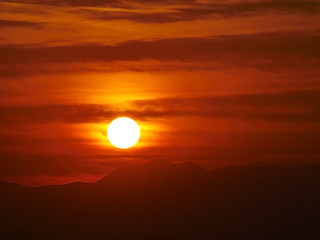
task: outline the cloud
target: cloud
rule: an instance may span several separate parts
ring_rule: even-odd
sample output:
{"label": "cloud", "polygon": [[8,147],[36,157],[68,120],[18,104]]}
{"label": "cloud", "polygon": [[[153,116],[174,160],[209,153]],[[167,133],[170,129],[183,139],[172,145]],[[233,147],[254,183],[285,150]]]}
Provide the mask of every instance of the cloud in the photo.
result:
{"label": "cloud", "polygon": [[[14,0],[10,2],[29,4],[45,5],[62,6],[95,6],[108,5],[121,2],[118,0],[45,0],[41,1],[37,0]],[[3,0],[0,2],[8,2]]]}
{"label": "cloud", "polygon": [[32,48],[24,47],[4,46],[0,48],[1,64],[16,64],[53,63],[83,62],[102,61],[108,62],[113,61],[134,61],[147,59],[164,60],[184,60],[184,61],[197,59],[202,60],[215,60],[218,58],[224,59],[230,57],[249,58],[247,57],[262,58],[270,58],[279,63],[285,59],[296,58],[308,58],[320,61],[320,50],[317,45],[320,41],[320,33],[302,32],[298,33],[294,32],[287,32],[285,33],[268,33],[241,35],[225,36],[210,38],[194,38],[166,39],[150,41],[133,41],[111,46],[91,45],[86,45],[40,48]]}
{"label": "cloud", "polygon": [[[28,1],[38,4],[27,4],[22,0],[20,4],[5,2],[0,2],[1,8],[0,18],[7,21],[26,21],[43,24],[40,30],[27,28],[20,29],[12,28],[2,30],[1,45],[8,45],[29,44],[33,46],[59,46],[63,45],[96,43],[109,44],[117,44],[121,42],[143,39],[183,38],[219,36],[228,34],[288,31],[305,31],[319,29],[319,16],[310,10],[314,7],[308,7],[309,11],[291,10],[287,12],[276,8],[267,8],[268,2],[262,6],[251,6],[262,2],[223,2],[219,1],[199,2],[171,1],[159,3],[147,1],[138,2],[134,1],[121,2],[118,6],[111,5],[95,6],[94,1],[87,1],[93,6],[77,6],[68,4],[79,1]],[[25,35],[23,38],[17,37],[21,34]],[[242,3],[241,7],[236,5]],[[317,13],[317,6],[314,11]],[[50,5],[60,3],[60,5]]]}
{"label": "cloud", "polygon": [[1,124],[16,124],[64,122],[71,123],[96,123],[105,122],[118,116],[126,115],[139,119],[147,120],[151,118],[189,116],[215,118],[231,118],[258,119],[266,121],[308,122],[320,122],[320,94],[319,90],[307,90],[303,91],[294,91],[275,93],[249,94],[242,95],[220,96],[193,98],[171,98],[133,101],[125,104],[130,106],[116,111],[111,105],[88,104],[70,105],[50,105],[28,106],[0,106]]}
{"label": "cloud", "polygon": [[[272,10],[285,11],[290,11],[315,12],[319,11],[320,3],[317,1],[312,1],[306,0],[298,1],[292,0],[294,1],[278,0],[272,0],[268,1],[240,1],[233,3],[224,3],[218,2],[210,4],[203,5],[203,10],[207,12],[216,14],[233,15],[253,13],[260,11]],[[192,9],[190,12],[192,13]]]}
{"label": "cloud", "polygon": [[42,26],[40,25],[42,24],[38,23],[23,21],[14,21],[4,20],[0,20],[0,28],[18,27],[36,27],[38,28]]}
{"label": "cloud", "polygon": [[[318,10],[320,3],[315,0],[299,0],[301,1],[294,0],[290,1],[284,0],[278,0],[238,1],[224,1],[224,2],[217,0],[209,1],[183,0],[135,0],[131,1],[117,0],[47,0],[43,1],[35,0],[15,0],[11,2],[43,5],[64,6],[88,6],[92,7],[97,6],[114,6],[126,8],[139,7],[151,7],[166,6],[170,5],[174,6],[185,14],[194,14],[198,15],[215,13],[218,14],[231,14],[256,11],[261,9],[286,10],[293,10],[308,11],[312,12]],[[189,6],[189,8],[179,8],[180,5]],[[0,2],[6,2],[5,0]],[[191,11],[187,10],[191,9]]]}
{"label": "cloud", "polygon": [[[110,20],[120,19],[121,20],[129,20],[141,22],[167,23],[172,22],[187,21],[210,17],[211,16],[222,16],[227,17],[244,16],[249,14],[252,15],[258,14],[264,11],[268,11],[301,12],[315,13],[320,11],[320,3],[315,1],[272,1],[250,2],[224,3],[218,2],[206,4],[202,3],[201,4],[190,1],[189,4],[182,6],[177,5],[172,7],[169,9],[163,9],[163,12],[153,12],[145,10],[146,11],[134,12],[129,11],[125,8],[118,11],[106,11],[103,9],[82,9],[83,13],[86,13],[87,17],[91,19]],[[149,1],[145,3],[148,6]]]}
{"label": "cloud", "polygon": [[0,107],[0,111],[4,114],[2,119],[0,121],[8,123],[39,123],[62,122],[71,122],[75,123],[90,122],[100,122],[104,120],[115,116],[117,113],[111,110],[109,105],[96,105],[84,104],[82,105],[54,105],[24,106],[6,106]]}
{"label": "cloud", "polygon": [[267,11],[294,12],[301,12],[316,13],[320,11],[320,2],[316,1],[287,1],[279,0],[277,1],[265,1],[255,2],[245,1],[233,3],[221,3],[219,0],[213,3],[205,4],[199,4],[195,3],[186,8],[180,7],[176,8],[177,13],[157,14],[144,19],[145,15],[138,15],[134,18],[135,17],[129,15],[130,19],[138,21],[147,21],[152,18],[152,21],[165,22],[183,21],[204,18],[214,15],[219,16],[229,17],[251,15],[255,15]]}
{"label": "cloud", "polygon": [[82,10],[85,15],[88,19],[100,20],[104,21],[117,20],[129,20],[138,22],[155,23],[164,23],[175,22],[194,19],[195,16],[191,15],[184,15],[182,12],[178,10],[173,13],[166,12],[166,11],[162,13],[147,12],[145,13],[141,12],[115,11],[100,11],[89,9],[85,9],[87,10]]}
{"label": "cloud", "polygon": [[269,121],[285,121],[294,122],[298,121],[315,122],[320,122],[320,94],[319,90],[306,90],[304,91],[293,91],[274,93],[248,94],[240,95],[221,96],[200,98],[180,99],[163,99],[148,101],[137,101],[134,103],[136,109],[140,109],[141,112],[166,115],[174,116],[185,115],[191,115],[217,118],[224,117],[255,119],[259,119]]}

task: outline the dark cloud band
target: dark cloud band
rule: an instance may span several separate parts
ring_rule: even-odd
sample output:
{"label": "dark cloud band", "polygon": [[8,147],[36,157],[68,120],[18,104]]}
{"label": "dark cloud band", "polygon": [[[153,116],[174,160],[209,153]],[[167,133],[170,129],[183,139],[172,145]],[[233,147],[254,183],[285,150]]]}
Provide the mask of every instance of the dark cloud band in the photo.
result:
{"label": "dark cloud band", "polygon": [[150,41],[143,41],[129,42],[114,46],[88,45],[45,48],[35,48],[8,46],[1,46],[0,51],[1,58],[0,64],[5,64],[56,63],[79,62],[128,60],[141,60],[145,59],[168,60],[216,59],[220,57],[223,58],[229,55],[234,55],[266,57],[281,59],[288,57],[310,58],[320,60],[320,48],[317,46],[320,41],[320,34],[316,32],[296,33],[288,32],[286,33],[267,33],[246,35],[224,36],[206,39],[202,38],[169,39]]}
{"label": "dark cloud band", "polygon": [[308,122],[320,122],[320,92],[317,90],[307,90],[305,91],[240,95],[194,98],[178,98],[135,101],[129,102],[129,106],[121,110],[115,110],[109,105],[90,104],[74,105],[50,105],[28,106],[14,106],[0,107],[0,124],[17,124],[63,122],[75,123],[98,122],[106,122],[113,118],[124,115],[133,117],[139,119],[143,119],[167,117],[192,116],[215,118],[238,118],[257,119],[269,121]]}

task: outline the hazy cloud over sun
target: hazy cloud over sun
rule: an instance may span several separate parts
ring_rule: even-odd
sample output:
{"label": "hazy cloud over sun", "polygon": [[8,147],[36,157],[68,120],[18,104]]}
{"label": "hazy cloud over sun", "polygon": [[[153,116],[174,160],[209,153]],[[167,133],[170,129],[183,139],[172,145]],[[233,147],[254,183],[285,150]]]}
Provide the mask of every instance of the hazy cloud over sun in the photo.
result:
{"label": "hazy cloud over sun", "polygon": [[306,91],[253,94],[224,96],[215,96],[196,98],[169,98],[133,101],[122,109],[116,109],[111,105],[88,104],[76,105],[50,105],[20,106],[0,107],[0,113],[2,117],[0,121],[2,125],[11,124],[34,123],[66,122],[73,123],[102,123],[107,122],[120,115],[127,115],[139,119],[160,118],[168,116],[172,117],[187,116],[215,118],[227,117],[232,118],[257,119],[268,121],[309,122],[320,122],[320,91],[310,90],[304,90]]}

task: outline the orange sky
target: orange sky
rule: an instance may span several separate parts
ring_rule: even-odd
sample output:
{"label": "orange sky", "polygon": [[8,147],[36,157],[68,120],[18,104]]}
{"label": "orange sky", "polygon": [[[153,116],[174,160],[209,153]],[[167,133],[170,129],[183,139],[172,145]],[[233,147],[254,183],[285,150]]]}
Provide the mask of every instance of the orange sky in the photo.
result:
{"label": "orange sky", "polygon": [[[177,161],[192,160],[209,169],[231,165],[308,163],[319,161],[320,123],[320,1],[312,0],[287,1],[281,0],[203,0],[131,1],[109,0],[44,0],[0,2],[0,127],[0,179],[31,185],[56,184],[78,180],[93,181],[115,168],[129,162],[137,163],[159,158]],[[118,150],[111,146],[106,138],[106,130],[109,122],[119,116],[127,116],[136,120],[142,129],[140,142],[132,149]]]}

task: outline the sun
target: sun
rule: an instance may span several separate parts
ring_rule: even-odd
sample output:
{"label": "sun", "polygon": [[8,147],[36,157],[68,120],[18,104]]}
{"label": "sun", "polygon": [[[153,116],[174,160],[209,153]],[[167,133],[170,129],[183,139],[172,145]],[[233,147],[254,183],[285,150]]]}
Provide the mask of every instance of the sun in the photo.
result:
{"label": "sun", "polygon": [[111,144],[118,148],[125,149],[129,148],[135,145],[138,141],[140,137],[140,129],[137,123],[133,120],[127,117],[121,117],[112,121],[108,127],[107,132],[107,136]]}

